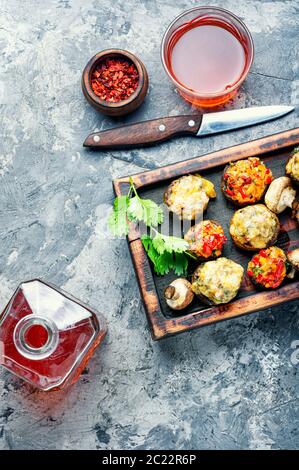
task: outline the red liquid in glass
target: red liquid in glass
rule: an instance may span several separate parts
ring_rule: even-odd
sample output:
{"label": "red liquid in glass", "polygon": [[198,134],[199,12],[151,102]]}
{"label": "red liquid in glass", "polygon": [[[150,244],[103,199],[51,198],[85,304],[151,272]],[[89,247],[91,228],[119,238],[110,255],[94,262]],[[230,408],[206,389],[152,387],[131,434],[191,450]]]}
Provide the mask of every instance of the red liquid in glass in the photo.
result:
{"label": "red liquid in glass", "polygon": [[[21,285],[3,313],[1,320],[0,333],[0,340],[3,349],[1,361],[7,369],[41,389],[46,390],[63,387],[66,383],[72,383],[77,379],[97,346],[106,333],[105,323],[100,328],[97,316],[83,305],[40,281],[32,281]],[[27,357],[18,350],[14,335],[18,323],[25,317],[37,315],[42,315],[45,310],[36,312],[43,301],[47,308],[46,316],[55,321],[57,328],[57,342],[52,352],[46,358],[38,357],[38,352],[47,344],[49,337],[47,329],[42,325],[38,324],[30,326],[24,334],[24,339],[30,355],[30,347],[37,354],[35,358]],[[27,301],[29,295],[25,296],[23,286],[30,289],[30,284],[40,283],[42,290],[42,301],[31,302]]]}
{"label": "red liquid in glass", "polygon": [[33,348],[38,349],[45,345],[47,343],[48,339],[48,335],[47,331],[43,326],[39,325],[34,325],[30,328],[29,328],[25,335],[25,339],[28,345]]}
{"label": "red liquid in glass", "polygon": [[247,45],[243,36],[226,22],[216,18],[206,17],[199,18],[184,24],[175,31],[170,39],[168,46],[168,61],[170,65],[170,70],[174,78],[182,85],[189,90],[202,95],[209,94],[219,94],[230,90],[239,80],[243,74],[247,64],[248,56]]}

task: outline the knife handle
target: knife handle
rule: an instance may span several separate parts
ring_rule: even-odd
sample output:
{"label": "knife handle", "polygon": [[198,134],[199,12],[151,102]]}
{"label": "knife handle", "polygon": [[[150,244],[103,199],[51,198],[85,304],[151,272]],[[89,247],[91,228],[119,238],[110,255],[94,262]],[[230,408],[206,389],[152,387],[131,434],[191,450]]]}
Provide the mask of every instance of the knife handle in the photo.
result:
{"label": "knife handle", "polygon": [[90,134],[86,139],[83,146],[98,149],[115,149],[151,145],[159,143],[181,135],[196,135],[200,127],[202,120],[202,114],[184,115],[160,118],[156,119],[127,125]]}

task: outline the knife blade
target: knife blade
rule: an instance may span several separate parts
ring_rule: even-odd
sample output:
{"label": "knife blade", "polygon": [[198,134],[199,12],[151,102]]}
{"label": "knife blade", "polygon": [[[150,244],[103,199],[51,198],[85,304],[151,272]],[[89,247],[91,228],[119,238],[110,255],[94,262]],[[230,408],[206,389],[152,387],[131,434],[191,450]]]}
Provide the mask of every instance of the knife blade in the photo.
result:
{"label": "knife blade", "polygon": [[100,150],[111,149],[118,149],[150,145],[156,144],[178,136],[187,135],[198,137],[229,131],[236,129],[253,125],[278,118],[292,111],[295,108],[291,106],[267,106],[255,107],[204,114],[174,116],[155,119],[126,125],[89,134],[82,146]]}

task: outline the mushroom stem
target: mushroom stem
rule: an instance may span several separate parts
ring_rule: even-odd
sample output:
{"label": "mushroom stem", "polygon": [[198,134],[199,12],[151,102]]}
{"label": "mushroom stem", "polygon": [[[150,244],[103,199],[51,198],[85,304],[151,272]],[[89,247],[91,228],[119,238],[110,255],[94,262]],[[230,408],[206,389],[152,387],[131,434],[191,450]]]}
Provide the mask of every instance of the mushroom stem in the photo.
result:
{"label": "mushroom stem", "polygon": [[164,297],[168,306],[174,310],[180,310],[185,308],[192,302],[194,295],[192,291],[192,287],[190,283],[186,279],[182,278],[177,278],[169,285],[165,288],[164,293]]}
{"label": "mushroom stem", "polygon": [[290,208],[292,208],[292,206],[295,196],[295,191],[291,188],[287,188],[282,192],[280,200],[280,204],[284,205]]}
{"label": "mushroom stem", "polygon": [[175,300],[179,298],[179,293],[177,292],[176,291],[175,287],[171,285],[169,285],[164,291],[164,295],[166,299],[171,300],[169,299]]}

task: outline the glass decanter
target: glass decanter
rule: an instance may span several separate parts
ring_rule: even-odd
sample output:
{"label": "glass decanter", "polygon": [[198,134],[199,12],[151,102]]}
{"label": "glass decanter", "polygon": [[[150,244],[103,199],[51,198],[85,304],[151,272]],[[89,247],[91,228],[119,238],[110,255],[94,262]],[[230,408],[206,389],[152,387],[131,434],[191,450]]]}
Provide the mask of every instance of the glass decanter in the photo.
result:
{"label": "glass decanter", "polygon": [[37,279],[21,283],[15,292],[0,317],[0,363],[8,370],[40,389],[45,391],[63,388],[75,382],[79,377],[95,349],[105,337],[107,331],[106,322],[102,316],[80,301],[55,286]]}

